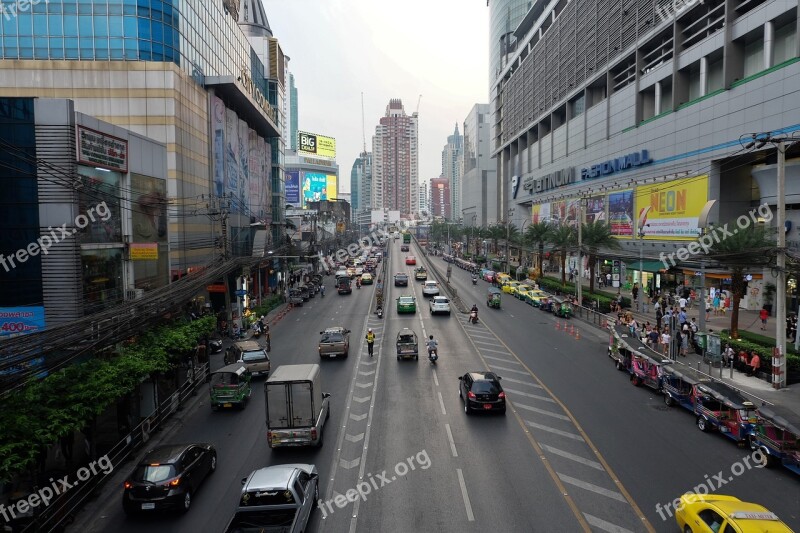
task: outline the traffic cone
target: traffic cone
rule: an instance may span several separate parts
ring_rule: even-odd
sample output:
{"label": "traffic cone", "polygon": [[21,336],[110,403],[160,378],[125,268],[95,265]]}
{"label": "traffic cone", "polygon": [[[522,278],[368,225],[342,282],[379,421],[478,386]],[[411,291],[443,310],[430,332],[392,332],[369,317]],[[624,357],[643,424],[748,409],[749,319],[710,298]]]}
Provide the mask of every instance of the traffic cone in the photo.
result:
{"label": "traffic cone", "polygon": [[575,333],[575,329],[574,325],[570,325],[570,335],[573,335],[573,337]]}
{"label": "traffic cone", "polygon": [[579,330],[576,329],[575,332],[575,338],[576,340],[580,340],[580,335]]}
{"label": "traffic cone", "polygon": [[560,330],[560,322],[561,321],[557,320],[555,322],[555,328],[556,330]]}

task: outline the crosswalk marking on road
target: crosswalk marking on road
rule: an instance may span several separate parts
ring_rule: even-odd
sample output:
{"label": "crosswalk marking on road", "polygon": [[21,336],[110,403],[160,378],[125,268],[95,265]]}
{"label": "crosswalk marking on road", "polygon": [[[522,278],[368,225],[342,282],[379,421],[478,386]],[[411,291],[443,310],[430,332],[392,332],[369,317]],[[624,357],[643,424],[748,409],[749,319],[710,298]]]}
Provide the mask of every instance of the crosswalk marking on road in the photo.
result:
{"label": "crosswalk marking on road", "polygon": [[492,368],[493,369],[497,369],[506,372],[510,372],[525,375],[529,375],[528,372],[522,371],[517,370],[493,364],[489,364]]}
{"label": "crosswalk marking on road", "polygon": [[512,378],[504,377],[503,376],[503,381],[506,382],[510,382],[518,384],[526,385],[532,387],[540,389],[544,388],[540,385],[536,384],[529,381],[525,381]]}
{"label": "crosswalk marking on road", "polygon": [[576,455],[554,447],[543,444],[541,444],[542,449],[551,453],[571,460],[585,465],[600,471],[604,470],[603,466],[598,462]]}
{"label": "crosswalk marking on road", "polygon": [[601,495],[611,498],[624,503],[627,503],[626,499],[621,493],[601,487],[597,485],[580,480],[564,474],[558,473],[559,478],[564,482],[577,487],[594,492]]}

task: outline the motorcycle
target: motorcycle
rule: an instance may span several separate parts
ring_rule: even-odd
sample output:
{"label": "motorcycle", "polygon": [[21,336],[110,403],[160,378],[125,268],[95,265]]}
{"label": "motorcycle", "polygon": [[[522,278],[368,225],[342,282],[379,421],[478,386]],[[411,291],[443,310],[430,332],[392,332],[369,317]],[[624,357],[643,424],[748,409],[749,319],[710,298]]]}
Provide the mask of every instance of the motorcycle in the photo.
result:
{"label": "motorcycle", "polygon": [[376,312],[379,319],[382,319],[383,317],[383,311],[382,307],[378,307]]}
{"label": "motorcycle", "polygon": [[474,311],[474,310],[470,312],[469,322],[473,324],[477,324],[478,320],[478,315],[477,311]]}
{"label": "motorcycle", "polygon": [[256,323],[253,327],[253,337],[257,339],[258,338],[259,338],[262,332],[261,329],[260,325]]}
{"label": "motorcycle", "polygon": [[433,348],[428,350],[429,357],[429,361],[433,364],[435,365],[437,360],[438,360],[438,350],[437,348]]}
{"label": "motorcycle", "polygon": [[478,280],[478,279],[475,275],[474,277],[473,275],[472,280],[473,285],[476,285]]}
{"label": "motorcycle", "polygon": [[325,290],[324,285],[320,287],[320,293],[322,298],[324,298],[325,292]]}

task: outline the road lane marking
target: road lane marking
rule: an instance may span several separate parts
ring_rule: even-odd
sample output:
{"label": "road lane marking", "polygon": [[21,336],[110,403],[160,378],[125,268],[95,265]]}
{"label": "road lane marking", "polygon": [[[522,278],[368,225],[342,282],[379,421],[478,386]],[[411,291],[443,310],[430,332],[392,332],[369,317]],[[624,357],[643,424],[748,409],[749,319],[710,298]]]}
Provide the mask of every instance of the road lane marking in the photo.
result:
{"label": "road lane marking", "polygon": [[562,420],[569,421],[569,417],[560,414],[545,410],[533,407],[523,404],[516,402],[511,402],[515,407],[520,408],[541,414]]}
{"label": "road lane marking", "polygon": [[438,392],[439,402],[440,400],[440,405],[442,410],[442,414],[445,415],[447,414],[446,411],[441,392]]}
{"label": "road lane marking", "polygon": [[458,457],[458,455],[455,444],[452,432],[449,424],[445,424],[445,426],[453,457]]}
{"label": "road lane marking", "polygon": [[375,371],[367,371],[369,372],[363,371],[359,371],[358,374],[364,376],[369,376],[375,374]]}
{"label": "road lane marking", "polygon": [[361,441],[364,437],[364,433],[360,433],[357,435],[352,435],[346,434],[345,437],[346,440],[353,443]]}
{"label": "road lane marking", "polygon": [[373,386],[373,383],[355,383],[355,387],[356,386],[360,388],[367,388]]}
{"label": "road lane marking", "polygon": [[525,420],[525,424],[531,427],[544,431],[575,440],[585,442],[584,438],[581,435],[556,429],[549,426],[539,424]]}
{"label": "road lane marking", "polygon": [[551,453],[574,461],[598,470],[603,471],[604,469],[600,463],[583,457],[578,455],[567,452],[558,448],[557,448],[543,444],[540,446],[545,450]]}
{"label": "road lane marking", "polygon": [[353,468],[359,465],[360,462],[360,458],[357,458],[351,461],[347,461],[343,459],[340,459],[339,465],[343,468],[348,469],[348,470]]}
{"label": "road lane marking", "polygon": [[[543,401],[551,403],[555,403],[555,401],[551,398],[543,396],[527,393],[521,391],[513,390],[515,389],[504,388],[505,393],[511,393],[514,395],[518,395],[528,397],[534,399]],[[505,377],[504,380],[505,382]]]}
{"label": "road lane marking", "polygon": [[503,381],[506,382],[511,382],[515,383],[529,386],[540,389],[544,388],[540,385],[530,382],[515,379],[506,377],[503,377]]}
{"label": "road lane marking", "polygon": [[457,469],[457,473],[466,510],[468,521],[474,521],[474,517],[467,490],[464,479],[463,474],[461,469]]}
{"label": "road lane marking", "polygon": [[485,358],[500,361],[506,363],[514,364],[516,365],[520,365],[520,363],[519,362],[503,358],[501,358],[493,356],[484,355]]}
{"label": "road lane marking", "polygon": [[433,377],[435,385],[438,387],[439,385],[436,369],[434,367],[433,372]]}
{"label": "road lane marking", "polygon": [[512,369],[510,368],[504,367],[491,363],[488,365],[494,369],[498,369],[501,370],[505,372],[510,372],[514,373],[529,376],[528,372],[517,370]]}
{"label": "road lane marking", "polygon": [[490,335],[485,335],[478,333],[472,332],[468,332],[469,337],[475,337],[483,339],[494,339],[494,337]]}
{"label": "road lane marking", "polygon": [[632,531],[621,527],[611,523],[589,514],[584,513],[585,518],[589,524],[597,528],[610,533],[633,533]]}
{"label": "road lane marking", "polygon": [[353,397],[353,400],[359,403],[363,403],[370,400],[371,398],[371,396],[366,396],[368,397]]}
{"label": "road lane marking", "polygon": [[499,354],[504,355],[511,356],[511,355],[508,351],[492,349],[482,347],[478,349],[481,351],[479,352],[490,352]]}
{"label": "road lane marking", "polygon": [[350,419],[355,421],[359,421],[363,420],[368,416],[367,413],[361,415],[357,415],[352,413],[350,413],[349,417]]}
{"label": "road lane marking", "polygon": [[619,492],[607,489],[594,484],[590,483],[559,473],[558,474],[559,478],[564,482],[577,487],[594,492],[601,495],[614,499],[623,503],[628,503],[623,495]]}

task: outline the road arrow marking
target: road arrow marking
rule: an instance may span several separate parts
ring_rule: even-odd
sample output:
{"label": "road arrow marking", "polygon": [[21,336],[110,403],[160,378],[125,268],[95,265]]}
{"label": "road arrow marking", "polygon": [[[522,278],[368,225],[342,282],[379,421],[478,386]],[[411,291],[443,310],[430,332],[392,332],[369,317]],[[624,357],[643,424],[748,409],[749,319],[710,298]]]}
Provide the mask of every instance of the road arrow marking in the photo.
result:
{"label": "road arrow marking", "polygon": [[371,375],[375,373],[375,371],[370,371],[368,372],[362,371],[357,372],[361,375],[366,376],[367,376]]}
{"label": "road arrow marking", "polygon": [[359,397],[353,397],[353,400],[359,403],[363,403],[369,401],[371,398],[371,396],[368,396],[363,398]]}
{"label": "road arrow marking", "polygon": [[350,442],[354,442],[353,443],[361,441],[364,437],[364,433],[360,433],[360,434],[354,436],[347,434],[345,434],[345,439]]}
{"label": "road arrow marking", "polygon": [[361,364],[366,365],[373,365],[377,363],[377,361],[362,361]]}
{"label": "road arrow marking", "polygon": [[356,386],[360,388],[366,388],[371,387],[374,385],[371,383],[364,384],[362,383],[355,383]]}
{"label": "road arrow marking", "polygon": [[360,421],[365,419],[368,415],[369,414],[356,415],[351,413],[350,416],[351,419],[355,421]]}
{"label": "road arrow marking", "polygon": [[341,467],[349,470],[359,465],[360,463],[360,458],[357,458],[352,461],[345,461],[344,459],[340,459],[340,465]]}

